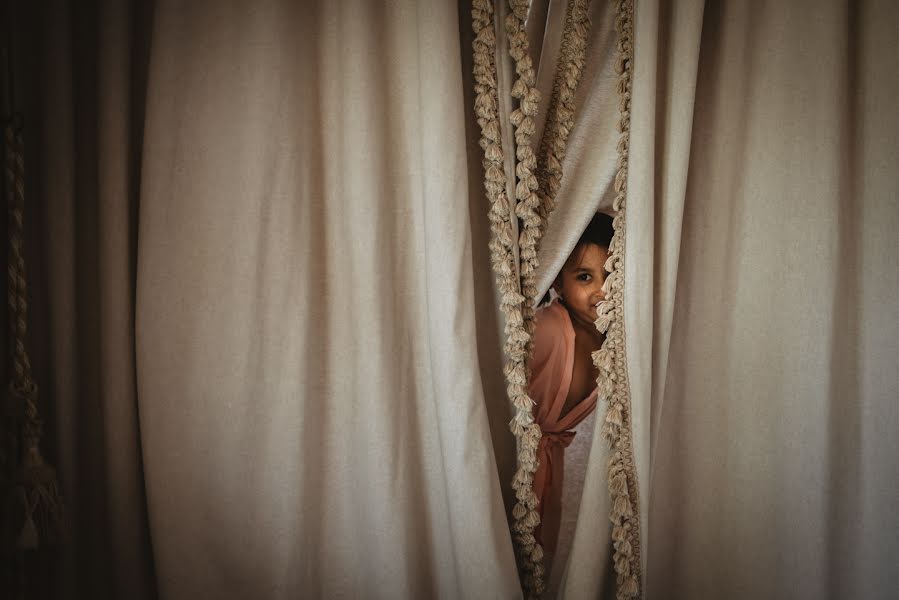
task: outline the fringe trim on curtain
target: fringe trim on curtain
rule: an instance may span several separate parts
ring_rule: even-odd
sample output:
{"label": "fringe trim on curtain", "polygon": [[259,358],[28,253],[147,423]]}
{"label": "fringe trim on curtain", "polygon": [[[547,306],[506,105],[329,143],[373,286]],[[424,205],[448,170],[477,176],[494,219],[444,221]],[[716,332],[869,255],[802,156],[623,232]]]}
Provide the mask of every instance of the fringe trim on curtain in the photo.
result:
{"label": "fringe trim on curtain", "polygon": [[534,120],[539,110],[540,94],[536,87],[536,75],[530,55],[526,21],[530,5],[530,0],[509,0],[510,11],[505,21],[509,42],[509,53],[515,61],[517,78],[511,90],[512,97],[519,100],[519,105],[509,116],[515,130],[516,172],[516,199],[515,214],[522,224],[519,240],[521,285],[526,301],[523,307],[524,326],[528,335],[526,361],[532,351],[532,335],[534,331],[534,310],[531,302],[537,295],[535,274],[538,266],[537,250],[544,223],[539,213],[542,201],[539,191],[539,182],[534,173],[537,169],[537,158],[532,146],[532,137],[536,128]]}
{"label": "fringe trim on curtain", "polygon": [[555,200],[561,185],[563,171],[562,166],[565,156],[568,138],[574,123],[574,103],[576,91],[582,75],[586,60],[587,37],[590,26],[587,9],[587,0],[569,0],[566,9],[566,18],[561,45],[559,61],[554,78],[553,89],[548,110],[547,121],[541,142],[537,175],[540,186],[541,204],[538,209],[538,214],[544,222],[540,232],[541,239],[546,220],[555,207]]}
{"label": "fringe trim on curtain", "polygon": [[531,352],[534,327],[533,303],[538,292],[536,285],[537,252],[548,215],[552,212],[562,176],[562,162],[574,115],[574,95],[584,67],[588,27],[586,0],[569,0],[560,56],[551,97],[547,125],[541,143],[541,162],[539,166],[531,144],[540,99],[525,27],[529,6],[529,0],[510,0],[510,12],[505,21],[512,57],[515,61],[517,78],[510,94],[520,102],[509,118],[515,129],[515,166],[516,182],[514,213],[522,224],[518,242],[520,263],[515,265],[510,205],[505,186],[506,178],[498,112],[496,48],[492,0],[474,0],[472,10],[474,41],[475,110],[481,131],[480,145],[484,151],[485,187],[491,205],[490,214],[492,237],[490,244],[493,265],[501,295],[500,306],[506,321],[506,354],[510,358],[504,369],[509,397],[517,411],[510,425],[518,444],[517,470],[512,483],[517,501],[513,509],[513,534],[522,572],[522,584],[527,598],[540,598],[545,590],[543,552],[533,533],[540,521],[533,486],[533,477],[537,467],[536,452],[542,432],[533,420],[532,401],[527,393],[529,375],[527,364]]}
{"label": "fringe trim on curtain", "polygon": [[609,444],[611,453],[608,465],[608,479],[611,503],[612,538],[614,550],[613,558],[617,583],[616,597],[620,600],[641,597],[641,555],[638,480],[633,452],[631,406],[625,347],[624,312],[625,209],[627,188],[632,67],[634,54],[633,33],[633,0],[618,0],[615,26],[618,35],[616,69],[618,76],[619,109],[620,113],[617,171],[614,183],[616,195],[612,206],[616,214],[613,221],[614,233],[605,267],[609,274],[603,287],[607,298],[598,306],[596,327],[607,335],[601,349],[593,353],[594,363],[599,371],[597,383],[599,399],[608,403],[602,426],[602,434]]}
{"label": "fringe trim on curtain", "polygon": [[[518,443],[518,467],[512,483],[517,501],[513,511],[513,533],[521,564],[525,590],[543,590],[543,553],[534,536],[534,529],[539,523],[537,500],[532,488],[533,475],[536,469],[536,452],[541,434],[540,427],[533,421],[532,402],[527,392],[527,372],[526,363],[532,330],[526,329],[523,311],[526,301],[520,290],[520,281],[513,251],[515,241],[511,224],[512,206],[507,196],[497,92],[496,41],[492,0],[474,0],[472,9],[475,91],[475,111],[481,131],[480,145],[484,151],[485,188],[490,205],[489,215],[492,235],[490,243],[492,263],[500,292],[500,307],[505,319],[505,352],[509,359],[504,369],[508,395],[516,411],[510,425]],[[521,94],[523,84],[517,84],[519,96],[526,100],[518,111],[521,116],[518,123],[521,136],[526,135],[528,126],[523,119],[527,115],[533,131],[533,117],[537,103],[536,92]],[[518,186],[522,196],[530,196],[531,188],[526,184]],[[536,162],[531,151],[531,170]]]}
{"label": "fringe trim on curtain", "polygon": [[[509,44],[509,53],[514,60],[517,77],[510,94],[519,101],[518,106],[509,116],[514,129],[516,190],[515,216],[521,221],[519,240],[519,272],[523,299],[521,307],[522,329],[525,341],[522,368],[525,375],[523,383],[526,391],[530,375],[527,363],[533,349],[532,336],[535,328],[533,300],[536,295],[537,246],[543,222],[538,213],[541,200],[538,194],[539,184],[534,173],[537,167],[537,160],[531,142],[536,126],[534,120],[539,108],[540,95],[536,87],[536,75],[530,55],[526,24],[530,4],[529,0],[509,0],[509,12],[505,20]],[[512,429],[518,439],[518,468],[512,483],[518,501],[513,509],[514,522],[512,528],[523,572],[523,587],[527,598],[539,598],[545,590],[545,571],[543,549],[533,533],[540,521],[537,506],[538,502],[533,489],[533,477],[538,465],[536,453],[542,434],[540,426],[533,422],[532,409],[533,402],[529,397],[526,409],[529,426],[520,429],[513,418]]]}

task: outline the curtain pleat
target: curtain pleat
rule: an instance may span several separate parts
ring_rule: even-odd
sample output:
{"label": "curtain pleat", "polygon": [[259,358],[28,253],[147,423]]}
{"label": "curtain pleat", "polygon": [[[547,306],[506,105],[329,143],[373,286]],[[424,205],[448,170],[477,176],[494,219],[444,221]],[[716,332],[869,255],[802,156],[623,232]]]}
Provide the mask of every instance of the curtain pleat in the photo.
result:
{"label": "curtain pleat", "polygon": [[35,356],[47,432],[44,443],[50,462],[58,466],[66,507],[66,539],[58,554],[40,554],[61,559],[58,570],[30,583],[35,593],[65,596],[156,598],[144,490],[135,385],[134,320],[137,213],[148,29],[148,5],[127,2],[49,3],[42,5],[18,1],[15,12],[20,54],[27,57],[16,74],[24,95],[19,106],[24,115],[29,158],[28,201],[33,210],[29,234],[34,250],[29,282],[34,291]]}
{"label": "curtain pleat", "polygon": [[148,498],[160,592],[166,598],[219,597],[515,597],[520,593],[505,520],[477,362],[472,265],[458,23],[455,6],[411,2],[367,3],[159,3],[155,16],[139,224],[137,344],[139,402]]}
{"label": "curtain pleat", "polygon": [[[897,278],[879,257],[895,254],[896,203],[896,183],[880,165],[896,157],[897,143],[880,132],[895,126],[895,116],[882,108],[896,90],[895,8],[884,3],[801,3],[786,5],[708,2],[667,5],[639,2],[633,136],[628,248],[633,326],[629,327],[635,406],[643,406],[645,451],[641,472],[650,489],[646,593],[651,597],[682,598],[711,597],[887,598],[895,587],[890,565],[896,558],[896,478],[870,476],[896,471],[896,455],[881,425],[897,423],[895,374],[886,375],[897,325],[896,303],[873,303]],[[638,197],[645,199],[642,222],[635,224]]]}
{"label": "curtain pleat", "polygon": [[[803,598],[892,597],[897,527],[896,453],[891,433],[899,422],[894,361],[899,314],[890,290],[898,289],[895,268],[897,212],[895,112],[886,108],[897,92],[896,9],[886,2],[773,4],[638,1],[629,163],[625,311],[636,454],[640,487],[646,597],[655,598]],[[594,445],[563,595],[568,598],[598,597],[605,584],[607,486],[600,449]],[[557,212],[551,218],[540,259],[548,283],[581,232],[576,220],[563,224],[560,210],[590,214],[597,205],[597,193],[561,193]],[[577,180],[586,177],[566,171],[568,191],[583,189]],[[585,155],[572,149],[566,160],[581,166]],[[587,97],[598,107],[600,94]]]}

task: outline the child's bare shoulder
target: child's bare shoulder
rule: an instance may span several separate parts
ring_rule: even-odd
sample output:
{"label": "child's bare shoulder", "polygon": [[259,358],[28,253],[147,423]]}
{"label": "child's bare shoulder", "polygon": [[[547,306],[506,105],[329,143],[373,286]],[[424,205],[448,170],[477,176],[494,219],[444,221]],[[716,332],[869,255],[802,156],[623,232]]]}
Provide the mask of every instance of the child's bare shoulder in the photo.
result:
{"label": "child's bare shoulder", "polygon": [[567,318],[566,309],[558,301],[554,301],[549,304],[541,307],[536,311],[535,318],[535,330],[534,337],[535,345],[539,346],[548,344],[554,346],[558,340],[564,338]]}

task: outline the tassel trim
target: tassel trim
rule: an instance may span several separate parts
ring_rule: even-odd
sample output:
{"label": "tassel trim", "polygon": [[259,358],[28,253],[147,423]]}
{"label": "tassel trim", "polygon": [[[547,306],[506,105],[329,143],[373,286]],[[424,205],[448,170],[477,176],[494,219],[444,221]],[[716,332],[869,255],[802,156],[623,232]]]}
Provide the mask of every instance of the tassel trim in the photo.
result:
{"label": "tassel trim", "polygon": [[[528,597],[539,597],[543,584],[543,551],[533,535],[540,521],[532,485],[537,464],[536,451],[542,432],[533,419],[532,402],[527,392],[527,360],[531,346],[532,315],[525,314],[527,290],[521,290],[520,269],[514,258],[514,245],[533,236],[526,228],[534,219],[526,220],[519,240],[513,234],[511,215],[521,216],[521,202],[528,202],[537,184],[532,172],[537,160],[527,152],[529,136],[533,133],[533,117],[536,113],[538,98],[533,87],[534,72],[526,60],[526,47],[522,49],[519,35],[511,50],[516,58],[518,76],[512,94],[522,102],[511,119],[516,131],[516,175],[519,181],[515,199],[510,201],[506,191],[506,177],[498,105],[496,51],[493,3],[489,0],[474,0],[472,7],[475,95],[475,113],[481,130],[480,145],[484,151],[485,189],[490,206],[488,214],[491,225],[491,260],[500,294],[500,308],[505,320],[505,353],[508,359],[504,369],[509,397],[516,411],[509,427],[518,441],[518,466],[512,484],[517,499],[512,511],[513,520],[512,531],[519,558],[524,588]],[[528,255],[527,249],[522,248],[522,255]],[[516,9],[521,12],[520,1]]]}
{"label": "tassel trim", "polygon": [[[489,213],[492,237],[490,245],[493,266],[501,296],[500,307],[506,321],[504,350],[509,360],[504,369],[509,397],[517,412],[509,425],[518,442],[518,467],[512,483],[516,498],[512,513],[512,530],[519,560],[525,598],[539,598],[545,592],[543,550],[533,534],[540,521],[532,479],[537,467],[536,450],[543,433],[533,419],[533,402],[527,394],[529,372],[527,364],[533,349],[532,335],[535,328],[533,303],[538,293],[536,285],[537,253],[547,218],[555,206],[555,197],[561,185],[562,167],[568,137],[573,125],[574,95],[584,67],[588,27],[586,0],[568,0],[561,52],[548,111],[548,123],[541,141],[539,162],[531,144],[540,100],[525,25],[530,4],[528,0],[509,0],[510,11],[505,20],[510,54],[514,60],[517,77],[510,93],[518,102],[518,107],[509,114],[515,141],[515,198],[508,198],[505,186],[506,177],[498,111],[496,52],[493,3],[489,0],[474,0],[472,9],[475,91],[475,111],[481,131],[480,145],[484,150],[485,188],[491,207]],[[513,239],[511,219],[513,213],[520,223],[519,239]],[[518,245],[519,263],[514,262],[514,245]]]}
{"label": "tassel trim", "polygon": [[597,382],[600,400],[608,403],[601,431],[611,450],[608,466],[608,482],[611,504],[610,519],[612,523],[613,559],[617,582],[616,599],[623,600],[641,597],[641,560],[638,480],[633,452],[631,406],[625,349],[624,318],[624,280],[627,176],[629,141],[631,83],[633,58],[633,0],[618,0],[615,25],[618,38],[616,68],[618,79],[620,137],[616,149],[618,153],[617,170],[614,182],[615,198],[613,202],[613,235],[605,268],[609,273],[604,285],[605,299],[597,308],[596,328],[607,335],[601,349],[593,354],[594,363],[599,371]]}

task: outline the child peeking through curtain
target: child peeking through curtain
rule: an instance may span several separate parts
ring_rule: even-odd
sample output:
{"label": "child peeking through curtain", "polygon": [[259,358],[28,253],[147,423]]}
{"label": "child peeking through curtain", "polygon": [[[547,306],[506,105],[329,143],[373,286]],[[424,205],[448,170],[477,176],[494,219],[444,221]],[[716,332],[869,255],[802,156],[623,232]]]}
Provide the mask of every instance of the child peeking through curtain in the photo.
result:
{"label": "child peeking through curtain", "polygon": [[535,535],[544,548],[548,597],[555,597],[571,549],[591,443],[597,398],[596,381],[598,374],[590,354],[600,349],[604,336],[595,327],[597,304],[605,297],[602,289],[606,276],[605,265],[613,231],[611,217],[598,212],[592,219],[553,283],[554,297],[537,310],[529,392],[536,404],[535,419],[542,431],[538,452],[539,466],[534,478],[534,489],[542,522]]}

